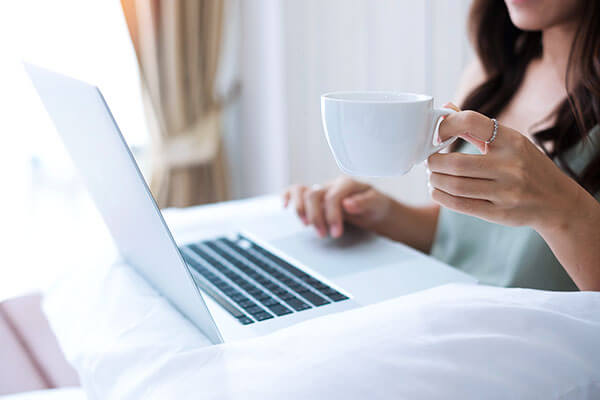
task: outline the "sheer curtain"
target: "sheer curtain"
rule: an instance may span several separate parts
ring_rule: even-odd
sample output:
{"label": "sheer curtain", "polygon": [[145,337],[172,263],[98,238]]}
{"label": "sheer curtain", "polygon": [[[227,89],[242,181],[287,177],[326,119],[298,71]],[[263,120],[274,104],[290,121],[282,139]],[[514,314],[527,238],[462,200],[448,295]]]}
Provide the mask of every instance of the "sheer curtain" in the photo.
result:
{"label": "sheer curtain", "polygon": [[227,198],[227,183],[221,136],[221,123],[222,105],[215,94],[215,84],[221,51],[224,9],[224,0],[121,0],[122,6],[139,63],[147,117],[152,137],[152,163],[151,188],[160,207],[176,206],[180,207],[222,200]]}

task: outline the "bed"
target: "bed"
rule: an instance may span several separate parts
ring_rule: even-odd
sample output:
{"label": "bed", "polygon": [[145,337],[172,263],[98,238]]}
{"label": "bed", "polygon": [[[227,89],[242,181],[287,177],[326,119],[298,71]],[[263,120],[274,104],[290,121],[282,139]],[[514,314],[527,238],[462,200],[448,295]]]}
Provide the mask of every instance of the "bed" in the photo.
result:
{"label": "bed", "polygon": [[[600,399],[600,292],[566,293],[453,284],[434,288],[363,308],[311,320],[260,338],[214,346],[129,266],[117,263],[112,265],[85,266],[62,279],[46,294],[44,309],[68,359],[76,369],[89,399],[303,399],[311,398],[380,399],[522,399]],[[171,225],[198,224],[201,220],[210,225],[221,219],[235,220],[232,209],[221,208],[207,209],[205,216],[175,211],[167,213]],[[265,199],[236,209],[246,216],[250,210],[265,209]],[[185,233],[183,226],[176,231]]]}

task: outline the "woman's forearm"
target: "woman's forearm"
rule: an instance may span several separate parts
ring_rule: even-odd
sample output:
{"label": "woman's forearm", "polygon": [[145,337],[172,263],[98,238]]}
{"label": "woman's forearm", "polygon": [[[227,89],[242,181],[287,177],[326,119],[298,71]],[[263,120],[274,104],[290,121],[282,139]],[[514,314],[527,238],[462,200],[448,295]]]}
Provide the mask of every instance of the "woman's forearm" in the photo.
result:
{"label": "woman's forearm", "polygon": [[439,213],[439,206],[433,205],[417,207],[413,207],[402,204],[400,202],[394,201],[391,207],[389,215],[380,225],[374,228],[375,232],[396,241],[404,243],[416,249],[428,254],[432,246],[437,226],[437,222]]}
{"label": "woman's forearm", "polygon": [[554,218],[548,218],[548,223],[537,229],[563,267],[573,280],[580,290],[589,290],[600,291],[600,204],[588,193],[584,189],[577,185],[577,201],[572,204],[570,209]]}

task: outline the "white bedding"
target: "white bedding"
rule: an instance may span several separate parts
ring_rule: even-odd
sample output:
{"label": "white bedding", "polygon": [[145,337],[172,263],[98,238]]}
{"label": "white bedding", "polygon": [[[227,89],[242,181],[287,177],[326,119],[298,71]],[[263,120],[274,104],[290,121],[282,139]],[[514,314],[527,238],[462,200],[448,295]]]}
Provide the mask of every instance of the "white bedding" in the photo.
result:
{"label": "white bedding", "polygon": [[82,389],[75,387],[67,387],[69,388],[52,389],[40,390],[0,396],[0,400],[87,400],[86,396]]}
{"label": "white bedding", "polygon": [[503,289],[480,286],[448,285],[365,308],[309,321],[268,336],[244,342],[213,346],[135,273],[126,266],[116,265],[110,268],[81,271],[63,280],[46,296],[45,310],[68,357],[80,374],[89,399],[339,399],[596,399],[600,398],[600,293],[557,293],[519,289]]}

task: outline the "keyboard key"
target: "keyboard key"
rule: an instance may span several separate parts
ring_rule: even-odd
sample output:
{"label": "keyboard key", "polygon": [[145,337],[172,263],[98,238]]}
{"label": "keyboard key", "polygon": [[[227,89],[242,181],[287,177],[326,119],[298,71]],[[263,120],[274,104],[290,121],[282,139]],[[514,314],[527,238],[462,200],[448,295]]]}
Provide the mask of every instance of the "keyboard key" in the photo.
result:
{"label": "keyboard key", "polygon": [[266,312],[258,312],[260,313],[252,314],[258,321],[262,321],[264,320],[273,318],[274,317]]}
{"label": "keyboard key", "polygon": [[284,315],[292,313],[292,311],[286,307],[278,303],[274,305],[269,308],[272,312],[278,316]]}
{"label": "keyboard key", "polygon": [[261,284],[269,289],[270,289],[275,286],[271,281],[261,276],[257,278],[257,281]]}
{"label": "keyboard key", "polygon": [[250,300],[246,297],[244,297],[244,300],[238,302],[238,303],[242,308],[246,308],[251,307],[256,305],[256,303]]}
{"label": "keyboard key", "polygon": [[242,316],[237,318],[239,322],[243,324],[244,325],[252,324],[254,321],[248,317],[246,316]]}
{"label": "keyboard key", "polygon": [[230,296],[233,301],[238,302],[239,302],[243,300],[247,300],[247,297],[242,294],[238,292],[238,293],[231,296]]}
{"label": "keyboard key", "polygon": [[272,299],[272,297],[263,292],[264,293],[256,297],[259,301],[263,304],[270,299]]}
{"label": "keyboard key", "polygon": [[262,308],[256,305],[251,306],[246,308],[245,306],[244,308],[248,313],[253,314],[257,313],[262,311]]}
{"label": "keyboard key", "polygon": [[328,287],[324,288],[321,292],[331,299],[336,302],[341,301],[348,299],[348,297],[344,295],[332,288]]}
{"label": "keyboard key", "polygon": [[306,288],[305,287],[295,282],[293,282],[288,285],[291,289],[292,289],[297,292],[301,291]]}
{"label": "keyboard key", "polygon": [[275,299],[271,298],[267,300],[262,303],[268,307],[271,307],[272,305],[279,304]]}
{"label": "keyboard key", "polygon": [[288,300],[285,300],[286,303],[290,305],[293,309],[297,311],[301,311],[312,307],[309,305],[295,297],[292,298]]}
{"label": "keyboard key", "polygon": [[246,290],[254,297],[256,297],[262,293],[265,293],[254,287],[250,287]]}
{"label": "keyboard key", "polygon": [[281,298],[282,299],[288,301],[286,300],[292,299],[297,297],[288,292],[285,292],[284,294],[280,296]]}
{"label": "keyboard key", "polygon": [[329,296],[333,301],[337,302],[341,301],[349,299],[348,298],[348,297],[338,292],[336,292],[336,293]]}
{"label": "keyboard key", "polygon": [[312,292],[308,291],[307,292],[303,292],[299,294],[312,304],[316,306],[319,306],[324,305],[329,303],[331,302],[322,297]]}

